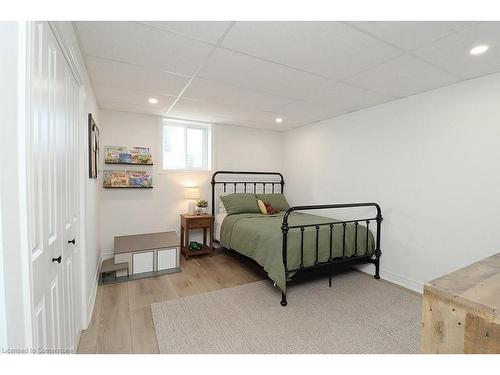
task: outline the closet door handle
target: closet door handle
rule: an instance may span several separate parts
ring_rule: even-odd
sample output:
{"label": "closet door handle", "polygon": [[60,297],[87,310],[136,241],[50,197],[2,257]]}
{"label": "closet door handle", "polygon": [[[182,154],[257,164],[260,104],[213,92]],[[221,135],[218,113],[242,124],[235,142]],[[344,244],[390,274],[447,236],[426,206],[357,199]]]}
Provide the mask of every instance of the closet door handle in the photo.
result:
{"label": "closet door handle", "polygon": [[76,241],[75,242],[75,238],[66,242],[68,242],[68,244],[72,244],[75,245]]}
{"label": "closet door handle", "polygon": [[58,258],[52,258],[52,262],[56,262],[60,264],[62,259],[62,258],[61,254]]}

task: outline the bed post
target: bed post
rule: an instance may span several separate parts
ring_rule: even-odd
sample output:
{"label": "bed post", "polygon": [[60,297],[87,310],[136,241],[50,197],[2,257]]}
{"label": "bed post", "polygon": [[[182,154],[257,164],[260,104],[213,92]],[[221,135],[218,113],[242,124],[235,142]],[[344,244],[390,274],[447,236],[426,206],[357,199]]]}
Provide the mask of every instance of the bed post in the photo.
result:
{"label": "bed post", "polygon": [[287,306],[287,302],[286,295],[283,291],[282,294],[282,301],[281,299],[280,303],[282,306]]}
{"label": "bed post", "polygon": [[376,279],[380,279],[380,262],[381,252],[380,247],[381,227],[381,223],[383,219],[381,213],[380,207],[377,206],[377,212],[376,221],[377,225],[376,234],[376,238],[375,259],[375,273],[374,278]]}
{"label": "bed post", "polygon": [[212,202],[211,206],[212,216],[215,216],[215,204],[214,199],[215,201],[215,177],[216,173],[214,173],[212,177],[211,183],[212,189]]}
{"label": "bed post", "polygon": [[[288,212],[287,212],[284,217],[283,223],[281,228],[283,237],[282,248],[282,253],[285,275],[285,289],[286,291],[287,277],[288,279],[287,257],[287,237],[289,229],[288,223],[287,222]],[[280,303],[283,307],[287,305],[286,295],[284,291],[282,291],[282,299]]]}

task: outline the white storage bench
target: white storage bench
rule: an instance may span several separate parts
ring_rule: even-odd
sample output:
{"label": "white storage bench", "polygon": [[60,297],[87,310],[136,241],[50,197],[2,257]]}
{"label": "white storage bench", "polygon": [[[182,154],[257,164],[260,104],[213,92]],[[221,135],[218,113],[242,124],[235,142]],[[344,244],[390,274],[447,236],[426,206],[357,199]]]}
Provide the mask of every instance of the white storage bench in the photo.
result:
{"label": "white storage bench", "polygon": [[[114,264],[128,263],[128,270],[129,278],[127,278],[127,269],[116,271],[116,281],[130,280],[176,272],[180,272],[180,243],[175,231],[169,232],[165,232],[120,236],[114,237]],[[109,281],[114,283],[114,280]],[[103,283],[108,283],[104,280]]]}

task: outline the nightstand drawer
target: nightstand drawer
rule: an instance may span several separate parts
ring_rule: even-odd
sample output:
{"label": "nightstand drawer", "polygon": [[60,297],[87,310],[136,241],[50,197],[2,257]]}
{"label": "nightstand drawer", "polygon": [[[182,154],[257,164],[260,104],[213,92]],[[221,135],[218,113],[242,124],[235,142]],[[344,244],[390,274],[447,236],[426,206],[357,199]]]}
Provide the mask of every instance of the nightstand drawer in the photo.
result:
{"label": "nightstand drawer", "polygon": [[189,220],[188,224],[188,228],[198,228],[209,227],[211,224],[212,219],[210,218],[205,218],[201,219],[202,218],[194,220]]}

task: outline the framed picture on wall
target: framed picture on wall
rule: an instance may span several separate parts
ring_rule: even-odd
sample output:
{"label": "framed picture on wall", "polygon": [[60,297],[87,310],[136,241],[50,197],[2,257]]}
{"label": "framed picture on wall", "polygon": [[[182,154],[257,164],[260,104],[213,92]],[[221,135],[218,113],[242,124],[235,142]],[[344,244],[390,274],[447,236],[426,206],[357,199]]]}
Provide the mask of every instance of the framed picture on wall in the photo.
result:
{"label": "framed picture on wall", "polygon": [[98,170],[99,145],[99,129],[91,113],[89,113],[88,118],[89,154],[89,178],[93,178],[93,179],[97,178]]}

